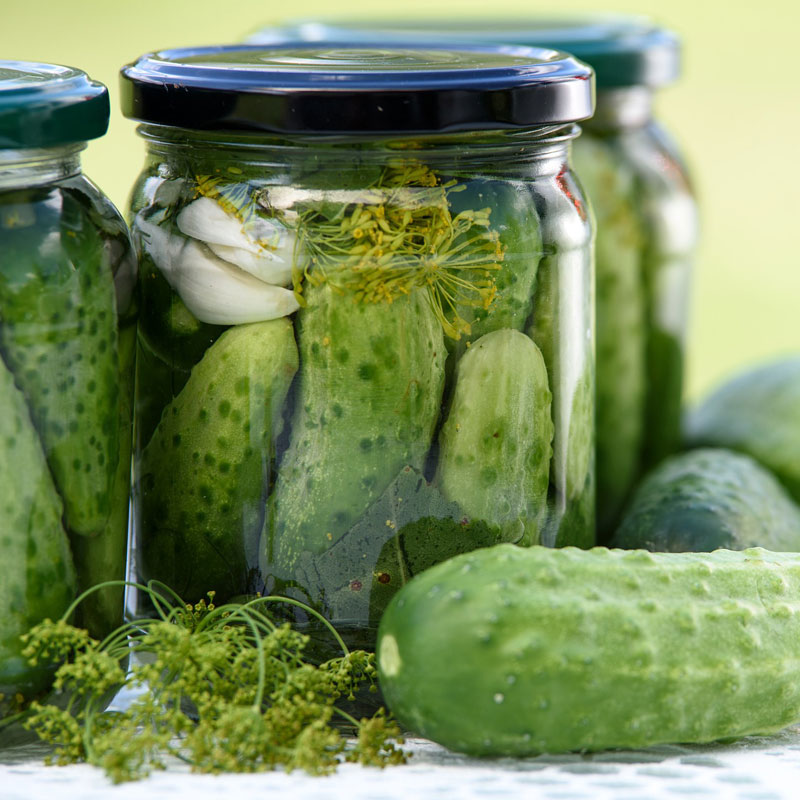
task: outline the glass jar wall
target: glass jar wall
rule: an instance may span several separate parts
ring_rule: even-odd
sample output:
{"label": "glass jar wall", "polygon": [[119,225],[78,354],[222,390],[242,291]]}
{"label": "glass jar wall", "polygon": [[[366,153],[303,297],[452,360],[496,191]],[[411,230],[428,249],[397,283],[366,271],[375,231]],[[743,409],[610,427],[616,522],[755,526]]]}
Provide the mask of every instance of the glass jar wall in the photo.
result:
{"label": "glass jar wall", "polygon": [[597,198],[593,205],[598,227],[596,242],[597,288],[597,394],[598,524],[601,538],[611,533],[634,484],[648,469],[679,448],[689,288],[697,237],[697,211],[686,169],[674,144],[652,115],[652,90],[646,87],[623,87],[598,91],[597,112],[574,147],[573,156],[578,174],[590,198]]}
{"label": "glass jar wall", "polygon": [[574,167],[596,214],[597,338],[597,499],[598,533],[602,542],[610,535],[633,486],[646,470],[679,447],[684,365],[684,344],[690,275],[697,241],[697,211],[685,166],[674,143],[652,116],[654,90],[677,79],[680,55],[678,38],[643,18],[610,16],[562,19],[527,17],[512,19],[495,16],[490,18],[438,19],[325,19],[291,23],[279,28],[266,28],[249,37],[251,42],[394,42],[410,40],[433,43],[468,41],[551,47],[572,53],[595,69],[598,90],[596,114],[582,125],[583,133],[574,143]]}
{"label": "glass jar wall", "polygon": [[[104,134],[109,111],[106,89],[77,70],[51,65],[0,61],[0,405],[4,411],[0,425],[0,470],[2,494],[0,505],[0,593],[5,611],[0,626],[0,728],[20,704],[48,688],[51,673],[30,666],[22,656],[19,635],[47,617],[58,619],[81,591],[100,582],[125,578],[131,458],[136,265],[124,221],[108,199],[81,171],[80,154],[86,140]],[[100,639],[123,621],[122,588],[98,591],[80,605],[73,620]]]}
{"label": "glass jar wall", "polygon": [[[142,267],[136,408],[135,505],[136,562],[141,580],[161,579],[191,602],[214,590],[218,599],[259,592],[281,592],[320,610],[352,644],[372,648],[378,619],[390,597],[414,574],[452,555],[498,542],[592,545],[594,536],[594,380],[590,219],[567,162],[574,121],[592,112],[589,72],[561,54],[487,49],[419,52],[236,49],[155,54],[126,69],[125,112],[141,120],[149,155],[132,197],[132,228]],[[496,117],[496,109],[558,71],[565,85],[525,121]],[[158,71],[166,84],[178,66],[189,85],[179,110],[145,78]],[[344,74],[345,96],[305,103],[291,88],[325,90]],[[478,87],[478,103],[456,97],[465,80]],[[273,99],[251,91],[254,86],[289,87]],[[405,81],[406,97],[389,95],[386,82]],[[210,107],[229,118],[197,120]],[[456,116],[463,131],[445,132]],[[190,108],[193,91],[206,105]],[[220,103],[207,102],[214,86]]]}

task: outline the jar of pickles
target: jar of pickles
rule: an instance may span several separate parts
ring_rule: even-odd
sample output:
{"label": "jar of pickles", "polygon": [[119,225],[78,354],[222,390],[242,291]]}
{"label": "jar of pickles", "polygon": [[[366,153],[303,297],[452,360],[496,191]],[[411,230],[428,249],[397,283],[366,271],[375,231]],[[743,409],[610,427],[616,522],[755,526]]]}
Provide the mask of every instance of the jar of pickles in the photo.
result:
{"label": "jar of pickles", "polygon": [[576,122],[593,112],[591,71],[563,53],[523,48],[392,49],[240,46],[151,53],[123,70],[123,111],[140,122],[148,157],[132,196],[132,230],[140,258],[141,316],[138,341],[134,510],[137,568],[141,580],[161,580],[191,602],[214,590],[217,600],[259,592],[281,592],[326,615],[351,644],[371,648],[378,619],[391,596],[414,574],[452,555],[499,542],[592,545],[594,533],[594,388],[591,223],[567,158]]}
{"label": "jar of pickles", "polygon": [[588,63],[596,71],[597,105],[594,117],[582,124],[583,133],[573,144],[574,167],[596,214],[597,346],[597,506],[600,540],[610,535],[633,485],[643,472],[679,447],[689,280],[697,239],[697,211],[685,165],[675,144],[653,116],[654,91],[676,80],[681,62],[678,38],[640,17],[504,18],[495,15],[490,18],[436,19],[333,19],[292,23],[279,28],[265,28],[250,37],[249,42],[352,42],[391,43],[396,41],[505,43],[550,47],[568,52]]}
{"label": "jar of pickles", "polygon": [[[28,664],[21,653],[20,635],[45,618],[58,619],[81,591],[100,582],[125,578],[131,457],[136,264],[124,222],[112,204],[81,171],[80,155],[87,141],[105,134],[110,109],[106,88],[76,69],[40,63],[0,61],[0,408],[0,606],[0,719],[12,716],[16,707],[47,688],[52,674]],[[123,600],[120,586],[94,593],[78,607],[75,622],[100,638],[122,621]]]}

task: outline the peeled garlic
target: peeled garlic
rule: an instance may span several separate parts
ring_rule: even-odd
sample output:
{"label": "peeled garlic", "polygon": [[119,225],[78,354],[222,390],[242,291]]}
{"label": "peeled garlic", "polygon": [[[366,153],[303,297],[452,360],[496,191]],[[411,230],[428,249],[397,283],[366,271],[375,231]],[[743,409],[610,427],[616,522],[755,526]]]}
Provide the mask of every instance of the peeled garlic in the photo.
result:
{"label": "peeled garlic", "polygon": [[263,321],[291,314],[299,307],[293,291],[264,282],[218,257],[200,242],[175,235],[151,221],[138,217],[135,225],[143,239],[145,249],[192,314],[200,321],[212,324],[232,325]]}
{"label": "peeled garlic", "polygon": [[176,218],[177,227],[184,234],[203,242],[220,258],[246,271],[263,281],[277,285],[289,285],[291,279],[294,237],[288,229],[278,221],[256,216],[245,225],[234,215],[227,212],[212,198],[200,197],[185,207]]}

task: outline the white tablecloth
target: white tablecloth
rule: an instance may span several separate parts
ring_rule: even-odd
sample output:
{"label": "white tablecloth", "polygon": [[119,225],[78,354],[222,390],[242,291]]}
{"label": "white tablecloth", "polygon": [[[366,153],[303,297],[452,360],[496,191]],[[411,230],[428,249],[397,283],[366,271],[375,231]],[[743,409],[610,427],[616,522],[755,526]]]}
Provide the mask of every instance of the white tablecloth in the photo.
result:
{"label": "white tablecloth", "polygon": [[300,772],[213,776],[192,774],[187,766],[178,762],[142,781],[113,786],[98,769],[86,765],[47,767],[42,763],[45,751],[40,744],[0,750],[0,800],[237,800],[453,800],[652,800],[688,798],[713,798],[719,800],[800,800],[800,728],[792,728],[770,738],[751,737],[727,746],[658,747],[636,752],[608,752],[585,756],[538,757],[524,760],[477,760],[454,754],[423,740],[410,740],[406,749],[414,754],[407,765],[380,770],[344,764],[335,775],[315,779]]}

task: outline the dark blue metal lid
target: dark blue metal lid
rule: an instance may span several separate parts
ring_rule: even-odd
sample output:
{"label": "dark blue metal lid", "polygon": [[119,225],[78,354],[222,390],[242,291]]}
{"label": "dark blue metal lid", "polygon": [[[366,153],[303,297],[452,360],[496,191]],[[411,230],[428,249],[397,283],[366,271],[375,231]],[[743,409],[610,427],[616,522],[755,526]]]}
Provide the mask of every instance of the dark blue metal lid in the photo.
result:
{"label": "dark blue metal lid", "polygon": [[508,129],[573,122],[592,116],[594,99],[591,69],[572,57],[553,50],[505,46],[474,45],[415,47],[398,43],[379,47],[346,44],[306,45],[297,43],[283,46],[235,46],[177,49],[148,54],[121,70],[122,111],[127,116],[144,122],[200,130],[252,130],[294,134],[386,134]]}
{"label": "dark blue metal lid", "polygon": [[91,80],[84,72],[70,67],[36,62],[0,60],[0,149],[45,148],[85,141],[102,136],[107,131],[109,116],[109,102],[107,89],[101,83]]}
{"label": "dark blue metal lid", "polygon": [[445,47],[460,42],[544,47],[567,52],[586,62],[595,70],[597,88],[609,88],[640,85],[656,87],[674,82],[680,71],[680,41],[674,33],[659,27],[645,17],[615,15],[566,17],[562,18],[527,16],[514,18],[495,15],[491,17],[431,18],[347,19],[347,17],[291,22],[281,27],[265,28],[249,37],[248,41],[261,44],[294,42],[321,43],[346,40],[380,46],[397,41],[415,41],[421,46],[431,42]]}

